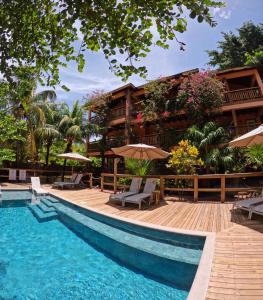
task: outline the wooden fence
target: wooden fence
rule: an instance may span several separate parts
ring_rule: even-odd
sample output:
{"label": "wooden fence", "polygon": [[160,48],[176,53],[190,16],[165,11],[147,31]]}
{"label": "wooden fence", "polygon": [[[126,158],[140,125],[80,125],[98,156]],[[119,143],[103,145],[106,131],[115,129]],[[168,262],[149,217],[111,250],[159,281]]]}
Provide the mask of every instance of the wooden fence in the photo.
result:
{"label": "wooden fence", "polygon": [[[149,177],[154,178],[158,178],[160,181],[159,185],[160,195],[163,200],[166,192],[174,191],[175,192],[189,192],[193,193],[193,197],[194,201],[198,201],[199,197],[199,193],[209,192],[210,193],[220,193],[220,197],[222,204],[226,198],[226,193],[232,193],[252,190],[261,190],[263,186],[257,183],[257,185],[253,186],[230,186],[227,184],[229,180],[233,180],[244,179],[254,177],[259,178],[263,178],[263,172],[254,172],[252,173],[245,173],[223,174],[194,175],[163,175],[145,176],[145,178]],[[126,178],[139,177],[134,175],[124,174],[117,174],[115,177],[114,174],[106,173],[101,173],[101,191],[110,186],[114,191],[115,194],[119,188],[127,187],[127,185],[117,183],[119,178]],[[168,187],[166,183],[170,180],[176,180],[177,182],[183,180],[188,182],[189,187]],[[219,182],[214,186],[208,187],[204,185],[204,181],[212,182]]]}

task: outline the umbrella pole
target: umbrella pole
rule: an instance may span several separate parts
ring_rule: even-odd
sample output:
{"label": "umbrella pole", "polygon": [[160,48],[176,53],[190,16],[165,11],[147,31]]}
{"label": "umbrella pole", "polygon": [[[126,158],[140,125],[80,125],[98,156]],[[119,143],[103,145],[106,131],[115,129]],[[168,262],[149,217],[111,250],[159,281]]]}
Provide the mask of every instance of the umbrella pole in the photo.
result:
{"label": "umbrella pole", "polygon": [[66,163],[67,159],[64,159],[63,169],[62,174],[62,180],[64,183],[64,178],[66,166]]}

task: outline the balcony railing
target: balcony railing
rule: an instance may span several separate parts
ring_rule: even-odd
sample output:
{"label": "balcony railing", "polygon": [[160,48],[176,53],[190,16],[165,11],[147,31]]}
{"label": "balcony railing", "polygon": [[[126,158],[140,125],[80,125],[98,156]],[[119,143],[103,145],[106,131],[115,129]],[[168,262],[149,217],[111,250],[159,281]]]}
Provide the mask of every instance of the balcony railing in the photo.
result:
{"label": "balcony railing", "polygon": [[258,87],[254,87],[250,88],[231,91],[226,92],[225,95],[225,104],[230,104],[242,102],[252,100],[250,101],[254,101],[256,99],[261,98],[263,97],[261,89]]}
{"label": "balcony railing", "polygon": [[121,108],[116,108],[111,110],[110,113],[109,117],[109,121],[111,121],[121,118],[125,117],[126,109],[125,107],[119,107]]}
{"label": "balcony railing", "polygon": [[227,133],[228,133],[231,138],[235,138],[244,134],[245,134],[261,125],[262,124],[257,123],[253,125],[248,125],[233,127],[235,126],[226,127],[225,129]]}
{"label": "balcony railing", "polygon": [[[118,136],[120,137],[115,137],[107,138],[106,141],[106,145],[104,148],[105,151],[109,150],[114,147],[118,147],[122,146],[126,144],[126,137],[124,136]],[[89,145],[89,152],[100,152],[103,146],[102,142],[100,139],[99,141],[91,142]]]}

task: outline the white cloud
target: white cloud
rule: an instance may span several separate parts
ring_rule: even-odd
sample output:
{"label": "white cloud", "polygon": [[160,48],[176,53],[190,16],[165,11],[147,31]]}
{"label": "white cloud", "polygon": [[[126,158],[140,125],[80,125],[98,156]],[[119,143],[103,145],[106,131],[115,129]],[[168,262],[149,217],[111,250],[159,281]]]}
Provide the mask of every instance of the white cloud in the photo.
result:
{"label": "white cloud", "polygon": [[220,18],[225,19],[229,19],[231,16],[231,10],[217,7],[215,8],[213,8],[212,13],[212,14],[214,17],[218,16]]}

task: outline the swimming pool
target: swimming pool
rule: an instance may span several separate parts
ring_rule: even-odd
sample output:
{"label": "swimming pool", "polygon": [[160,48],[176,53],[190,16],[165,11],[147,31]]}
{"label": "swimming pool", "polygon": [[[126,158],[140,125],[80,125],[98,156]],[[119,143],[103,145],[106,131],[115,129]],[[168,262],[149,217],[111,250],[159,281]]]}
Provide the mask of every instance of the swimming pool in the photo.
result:
{"label": "swimming pool", "polygon": [[75,206],[50,195],[43,198],[40,206],[26,206],[31,200],[31,193],[27,191],[3,191],[0,212],[0,299],[149,299],[186,299],[188,295],[198,267],[205,241],[205,237],[191,236],[156,230],[113,219]]}

